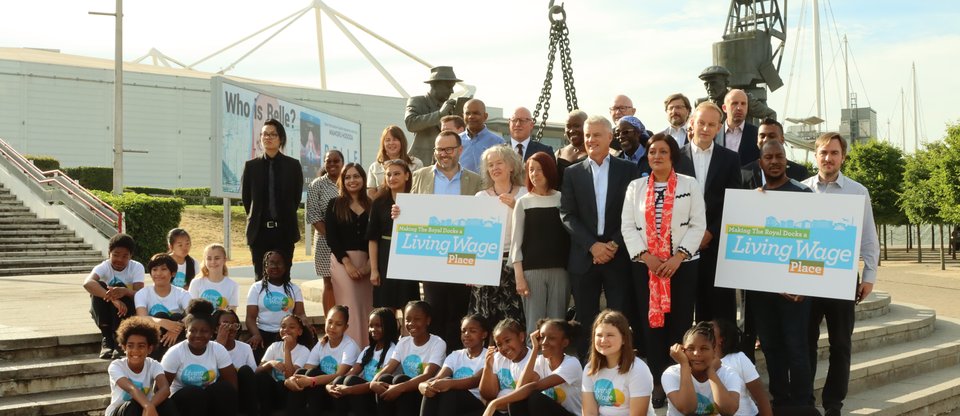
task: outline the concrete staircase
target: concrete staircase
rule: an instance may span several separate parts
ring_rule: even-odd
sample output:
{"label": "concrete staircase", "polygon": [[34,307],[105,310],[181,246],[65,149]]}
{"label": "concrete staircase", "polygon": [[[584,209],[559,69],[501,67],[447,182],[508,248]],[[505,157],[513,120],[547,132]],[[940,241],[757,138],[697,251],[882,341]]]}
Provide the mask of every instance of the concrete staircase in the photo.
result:
{"label": "concrete staircase", "polygon": [[0,186],[0,276],[32,275],[87,272],[103,260],[103,254],[85,242],[73,232],[62,225],[55,219],[41,219],[34,214],[7,189]]}

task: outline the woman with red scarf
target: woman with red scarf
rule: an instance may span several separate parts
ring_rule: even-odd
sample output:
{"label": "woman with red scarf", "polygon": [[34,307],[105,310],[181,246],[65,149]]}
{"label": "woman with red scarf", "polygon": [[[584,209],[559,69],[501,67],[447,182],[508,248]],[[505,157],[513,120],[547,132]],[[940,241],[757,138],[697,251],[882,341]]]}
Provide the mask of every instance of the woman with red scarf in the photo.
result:
{"label": "woman with red scarf", "polygon": [[701,190],[696,178],[675,173],[674,168],[680,157],[680,150],[675,140],[669,135],[659,133],[650,138],[647,143],[648,159],[652,171],[649,176],[634,180],[627,188],[622,215],[622,232],[627,250],[632,260],[637,303],[642,320],[639,324],[643,331],[647,360],[654,379],[654,389],[650,403],[656,408],[663,407],[666,398],[660,382],[661,375],[669,363],[669,349],[671,345],[682,342],[683,333],[691,326],[696,298],[696,288],[698,248],[706,227],[705,206]]}

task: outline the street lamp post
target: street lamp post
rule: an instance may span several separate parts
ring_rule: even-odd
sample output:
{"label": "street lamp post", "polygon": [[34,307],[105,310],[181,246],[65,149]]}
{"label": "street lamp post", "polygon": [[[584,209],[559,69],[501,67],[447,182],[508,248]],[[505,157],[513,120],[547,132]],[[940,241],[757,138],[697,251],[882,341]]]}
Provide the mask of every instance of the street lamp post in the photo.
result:
{"label": "street lamp post", "polygon": [[93,15],[115,16],[115,57],[114,110],[113,183],[113,193],[120,195],[123,191],[123,68],[122,45],[122,0],[116,0],[115,13],[95,12],[88,12]]}

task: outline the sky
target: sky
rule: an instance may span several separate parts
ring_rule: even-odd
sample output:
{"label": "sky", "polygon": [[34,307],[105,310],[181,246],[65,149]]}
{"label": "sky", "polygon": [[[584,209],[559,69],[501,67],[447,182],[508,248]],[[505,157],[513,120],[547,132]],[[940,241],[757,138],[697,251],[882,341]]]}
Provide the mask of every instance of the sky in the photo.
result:
{"label": "sky", "polygon": [[[911,64],[916,64],[920,142],[940,140],[947,125],[960,122],[960,114],[951,106],[950,95],[960,92],[960,79],[953,74],[960,65],[960,3],[953,0],[906,2],[894,0],[820,0],[825,131],[838,129],[844,90],[843,56],[839,38],[846,35],[849,41],[850,91],[857,94],[859,107],[870,106],[877,112],[879,136],[899,146],[905,135],[908,153],[914,150],[914,112]],[[706,95],[697,74],[712,63],[712,44],[721,40],[730,2],[717,0],[574,0],[565,2],[574,75],[579,107],[591,114],[608,114],[614,96],[623,93],[632,98],[638,115],[651,131],[667,127],[662,101],[669,93],[682,92],[692,99]],[[476,97],[509,113],[517,106],[535,107],[546,74],[549,27],[546,1],[512,1],[408,0],[404,2],[327,0],[323,3],[433,65],[451,65],[464,82],[476,87]],[[310,0],[193,0],[169,0],[161,2],[124,2],[124,60],[132,61],[154,48],[188,65],[312,4]],[[114,23],[111,17],[88,15],[89,11],[114,12],[114,0],[35,0],[5,4],[0,23],[0,46],[59,49],[63,53],[112,59],[114,52]],[[229,70],[231,75],[320,88],[315,13],[310,11]],[[811,0],[779,1],[787,14],[787,45],[779,72],[786,85],[769,95],[768,104],[783,117],[802,118],[816,114]],[[398,92],[381,76],[326,15],[321,20],[329,90],[397,96]],[[351,32],[411,95],[426,93],[427,68],[346,23]],[[281,25],[196,66],[199,71],[216,72],[236,62]],[[564,121],[566,110],[558,61],[555,66],[551,121]],[[901,105],[901,88],[905,92],[906,106]],[[899,120],[906,107],[906,125]]]}

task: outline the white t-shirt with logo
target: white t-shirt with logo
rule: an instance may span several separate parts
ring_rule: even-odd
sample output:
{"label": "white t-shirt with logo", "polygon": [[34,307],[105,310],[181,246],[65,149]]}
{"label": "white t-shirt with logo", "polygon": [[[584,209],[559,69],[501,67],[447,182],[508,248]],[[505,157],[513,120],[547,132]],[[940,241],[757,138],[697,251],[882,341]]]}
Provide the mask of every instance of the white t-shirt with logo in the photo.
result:
{"label": "white t-shirt with logo", "polygon": [[739,407],[735,415],[748,415],[753,416],[759,413],[758,407],[746,387],[746,384],[760,378],[755,366],[743,352],[737,352],[725,356],[721,358],[722,366],[730,369],[738,375],[743,382],[743,387],[739,392],[740,394]]}
{"label": "white t-shirt with logo", "polygon": [[92,272],[98,276],[100,281],[104,282],[109,287],[125,287],[131,290],[134,283],[143,283],[145,276],[144,268],[142,264],[134,260],[130,260],[127,266],[124,270],[118,271],[114,270],[109,259],[94,267]]}
{"label": "white t-shirt with logo", "polygon": [[528,348],[525,356],[518,362],[514,362],[501,355],[498,351],[494,355],[493,373],[497,376],[499,387],[498,398],[507,395],[517,388],[527,362],[531,357],[531,353]]}
{"label": "white t-shirt with logo", "polygon": [[445,341],[436,335],[430,334],[428,341],[421,346],[416,346],[412,336],[403,337],[398,341],[397,346],[391,358],[399,363],[401,371],[397,374],[405,374],[409,377],[413,378],[419,375],[423,374],[429,364],[442,365],[445,357],[446,345]]}
{"label": "white t-shirt with logo", "polygon": [[133,400],[132,396],[127,392],[118,386],[117,383],[121,378],[127,378],[130,382],[144,393],[148,399],[152,399],[155,388],[154,384],[156,377],[165,374],[161,364],[152,358],[146,357],[143,368],[140,373],[136,373],[128,367],[127,358],[118,359],[110,363],[108,371],[111,389],[111,401],[105,412],[105,416],[110,416],[115,409],[125,402]]}
{"label": "white t-shirt with logo", "polygon": [[[187,285],[186,266],[186,262],[178,264],[177,271],[171,280],[171,284],[177,287],[183,288]],[[194,266],[194,273],[200,273],[200,267],[199,263],[196,259],[192,259]],[[192,286],[193,281],[189,282]]]}
{"label": "white t-shirt with logo", "polygon": [[[265,279],[255,283],[249,288],[246,305],[258,305],[257,327],[262,330],[270,332],[279,332],[281,322],[283,318],[292,313],[296,302],[303,302],[303,297],[299,287],[293,283],[289,283],[291,294],[286,293],[283,286],[275,286]],[[265,284],[267,289],[261,290]]]}
{"label": "white t-shirt with logo", "polygon": [[[231,350],[227,350],[231,358],[232,363],[237,370],[244,366],[248,366],[251,370],[255,370],[257,367],[251,347],[246,343],[235,339],[235,347]],[[216,342],[215,340],[210,342]]]}
{"label": "white t-shirt with logo", "polygon": [[[260,364],[275,360],[280,362],[284,362],[284,341],[277,341],[270,345],[266,350]],[[291,352],[291,357],[295,366],[299,368],[303,368],[310,353],[310,349],[298,343]],[[283,372],[275,368],[272,371],[274,379],[278,381],[282,381],[286,378]]]}
{"label": "white t-shirt with logo", "polygon": [[[694,389],[697,399],[697,408],[694,414],[699,415],[711,415],[719,413],[715,406],[715,401],[712,396],[712,392],[709,380],[702,383],[692,377]],[[740,392],[743,388],[743,382],[735,372],[726,366],[722,366],[717,371],[717,375],[721,382],[728,391]],[[667,368],[662,375],[662,385],[666,394],[680,390],[680,378],[681,374],[680,365],[678,364]],[[672,402],[668,401],[668,408],[667,415],[672,416],[683,416],[683,414],[676,410]]]}
{"label": "white t-shirt with logo", "polygon": [[[374,377],[382,367],[380,359],[383,349],[377,349],[373,351],[371,358],[365,365],[362,363],[363,357],[370,348],[374,348],[376,345],[369,345],[362,350],[360,354],[359,353],[354,364],[363,365],[361,375],[362,378],[367,381],[372,381]],[[385,362],[389,362],[390,358],[394,352],[397,345],[391,342],[387,349],[384,360]]]}
{"label": "white t-shirt with logo", "polygon": [[215,342],[209,342],[203,354],[195,356],[190,350],[187,341],[181,341],[168,350],[161,362],[165,372],[176,374],[171,387],[171,395],[185,386],[194,386],[204,388],[217,381],[219,377],[219,370],[233,365],[230,355],[223,346]]}
{"label": "white t-shirt with logo", "polygon": [[[630,412],[629,406],[630,398],[647,397],[651,396],[653,388],[653,377],[647,365],[640,358],[635,358],[630,370],[624,374],[620,374],[619,367],[613,368],[601,368],[595,375],[589,375],[589,367],[584,368],[582,378],[582,392],[592,393],[598,405],[600,416],[629,416]],[[648,405],[647,416],[655,416],[652,405]]]}
{"label": "white t-shirt with logo", "polygon": [[228,277],[224,277],[220,282],[213,282],[204,276],[191,281],[189,291],[193,298],[202,298],[209,301],[218,309],[236,309],[239,305],[238,284],[233,280]]}
{"label": "white t-shirt with logo", "polygon": [[564,359],[556,369],[550,370],[550,360],[541,355],[538,355],[534,366],[534,371],[539,375],[541,379],[554,375],[560,376],[565,382],[541,392],[549,397],[573,414],[577,415],[582,413],[581,381],[583,373],[582,368],[578,359],[568,355],[564,355]]}
{"label": "white t-shirt with logo", "polygon": [[309,353],[304,365],[309,365],[319,367],[323,374],[335,374],[339,365],[346,365],[350,367],[356,362],[360,349],[358,345],[351,337],[344,335],[339,344],[334,348],[329,341],[325,343],[318,342]]}
{"label": "white t-shirt with logo", "polygon": [[149,316],[156,316],[161,313],[166,313],[167,315],[180,314],[184,314],[189,303],[192,298],[189,292],[181,288],[174,286],[170,286],[170,292],[167,296],[161,297],[156,291],[154,285],[135,292],[134,301],[136,308],[142,308],[146,309]]}
{"label": "white t-shirt with logo", "polygon": [[[441,368],[449,368],[452,373],[451,379],[462,379],[471,377],[481,372],[484,364],[484,357],[487,352],[483,348],[477,357],[469,358],[467,349],[462,349],[454,351],[446,357]],[[479,386],[469,390],[476,398],[482,400],[480,395]]]}

